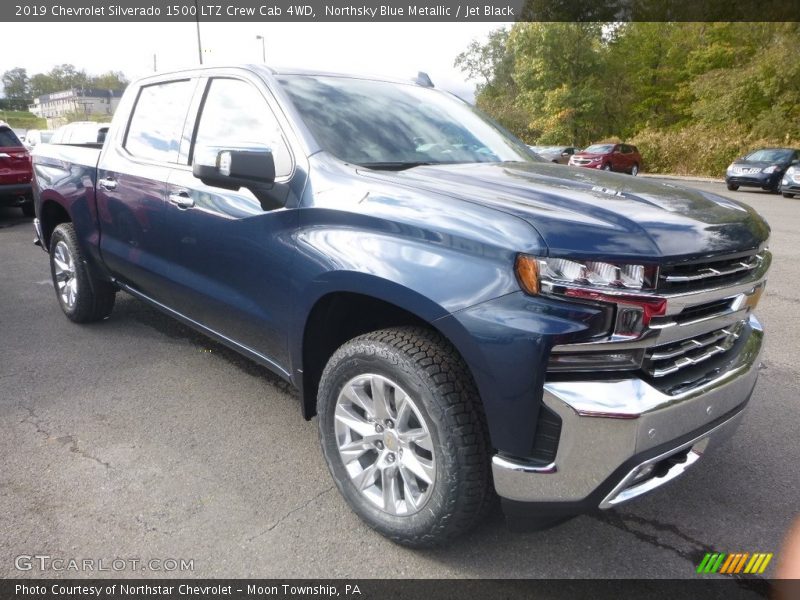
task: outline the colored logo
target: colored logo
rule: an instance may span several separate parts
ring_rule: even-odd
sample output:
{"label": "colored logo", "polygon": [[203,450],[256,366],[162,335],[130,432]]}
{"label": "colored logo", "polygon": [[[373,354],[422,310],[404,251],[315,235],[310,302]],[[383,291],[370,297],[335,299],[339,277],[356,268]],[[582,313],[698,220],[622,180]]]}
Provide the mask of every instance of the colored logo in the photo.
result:
{"label": "colored logo", "polygon": [[761,574],[765,571],[773,556],[773,553],[748,553],[706,553],[696,570],[697,574],[707,574],[711,573],[728,574]]}

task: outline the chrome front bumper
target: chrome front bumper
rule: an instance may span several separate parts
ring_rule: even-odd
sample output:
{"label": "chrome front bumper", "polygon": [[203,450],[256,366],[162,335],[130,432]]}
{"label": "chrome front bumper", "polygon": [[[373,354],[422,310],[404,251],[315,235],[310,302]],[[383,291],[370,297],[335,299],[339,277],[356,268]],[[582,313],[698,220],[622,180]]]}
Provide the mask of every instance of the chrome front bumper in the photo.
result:
{"label": "chrome front bumper", "polygon": [[[530,464],[496,455],[492,462],[495,487],[500,497],[513,501],[533,503],[584,503],[589,499],[596,508],[608,508],[659,487],[679,475],[700,458],[707,445],[720,441],[732,433],[741,420],[742,410],[754,387],[758,376],[763,337],[763,331],[755,316],[749,316],[750,334],[732,364],[717,377],[684,393],[669,396],[639,378],[604,381],[549,382],[544,385],[543,403],[560,416],[562,423],[561,436],[554,462],[550,465]],[[645,477],[650,465],[658,465],[660,477]],[[669,460],[678,455],[679,461]]]}

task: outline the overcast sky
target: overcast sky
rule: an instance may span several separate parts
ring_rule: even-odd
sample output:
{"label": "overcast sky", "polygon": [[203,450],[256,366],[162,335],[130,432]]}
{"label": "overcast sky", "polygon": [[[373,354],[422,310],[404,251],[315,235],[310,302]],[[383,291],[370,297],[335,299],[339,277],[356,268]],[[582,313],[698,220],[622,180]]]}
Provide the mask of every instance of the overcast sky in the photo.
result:
{"label": "overcast sky", "polygon": [[[255,37],[262,34],[266,39],[267,63],[276,66],[289,66],[354,73],[379,74],[403,78],[414,76],[420,70],[428,72],[436,86],[471,98],[476,81],[469,82],[453,64],[456,55],[464,50],[473,39],[485,39],[489,32],[504,25],[499,23],[200,23],[205,63],[221,63],[261,62],[261,42]],[[122,70],[131,80],[153,72],[153,57],[155,53],[159,71],[195,66],[198,62],[195,22],[180,23],[21,23],[3,28],[3,45],[16,51],[0,53],[0,73],[17,66],[26,68],[29,74],[48,71],[56,64],[71,63],[93,75],[110,70]]]}

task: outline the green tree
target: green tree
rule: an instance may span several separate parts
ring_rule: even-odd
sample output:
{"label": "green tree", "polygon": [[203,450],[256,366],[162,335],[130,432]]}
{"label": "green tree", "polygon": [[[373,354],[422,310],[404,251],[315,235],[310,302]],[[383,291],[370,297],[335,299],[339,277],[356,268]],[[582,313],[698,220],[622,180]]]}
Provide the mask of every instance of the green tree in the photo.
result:
{"label": "green tree", "polygon": [[29,79],[26,69],[18,67],[7,71],[1,76],[5,97],[9,102],[9,108],[17,108],[21,110],[25,110],[30,100]]}
{"label": "green tree", "polygon": [[109,71],[105,73],[97,76],[90,77],[90,87],[104,90],[123,91],[129,83],[129,81],[121,71]]}

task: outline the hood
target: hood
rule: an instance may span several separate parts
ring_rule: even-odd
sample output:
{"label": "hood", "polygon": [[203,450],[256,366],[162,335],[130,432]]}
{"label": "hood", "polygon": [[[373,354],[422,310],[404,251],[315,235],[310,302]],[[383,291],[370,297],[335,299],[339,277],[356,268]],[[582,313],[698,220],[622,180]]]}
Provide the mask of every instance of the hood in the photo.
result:
{"label": "hood", "polygon": [[572,169],[550,163],[533,162],[425,166],[394,173],[359,170],[362,175],[440,194],[514,215],[528,222],[541,235],[551,256],[648,260],[661,262],[665,259],[685,260],[720,254],[728,254],[756,248],[769,237],[769,226],[752,208],[721,196],[680,186],[625,175],[581,169]]}

